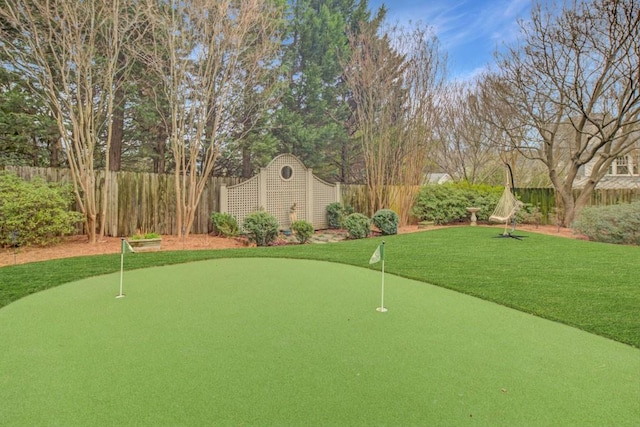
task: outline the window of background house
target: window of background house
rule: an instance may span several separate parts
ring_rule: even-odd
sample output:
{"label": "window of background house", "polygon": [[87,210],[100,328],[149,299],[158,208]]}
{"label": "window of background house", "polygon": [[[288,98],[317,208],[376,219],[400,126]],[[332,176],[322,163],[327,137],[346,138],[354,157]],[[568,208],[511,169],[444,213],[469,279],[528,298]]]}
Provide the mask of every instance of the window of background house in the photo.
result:
{"label": "window of background house", "polygon": [[615,162],[615,174],[618,175],[628,175],[629,173],[629,167],[628,156],[621,156],[623,157],[618,157]]}

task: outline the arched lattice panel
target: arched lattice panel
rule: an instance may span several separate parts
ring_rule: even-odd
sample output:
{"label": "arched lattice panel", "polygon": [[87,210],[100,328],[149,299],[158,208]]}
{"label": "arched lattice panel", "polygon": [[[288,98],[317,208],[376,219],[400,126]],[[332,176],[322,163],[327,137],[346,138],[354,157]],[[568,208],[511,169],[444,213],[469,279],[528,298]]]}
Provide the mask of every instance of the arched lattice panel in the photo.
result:
{"label": "arched lattice panel", "polygon": [[305,220],[313,224],[315,229],[327,228],[326,215],[326,206],[331,203],[340,201],[339,184],[329,184],[313,176],[310,169],[306,168],[303,163],[291,154],[284,154],[273,159],[269,165],[261,170],[259,174],[247,181],[228,188],[222,186],[220,193],[220,211],[232,214],[241,226],[246,216],[259,208],[263,208],[277,219],[281,230],[286,230],[290,229],[291,208],[295,204],[295,214],[297,220]]}
{"label": "arched lattice panel", "polygon": [[248,214],[259,209],[259,176],[255,176],[250,179],[234,186],[228,187],[226,211],[235,217],[239,225],[242,226],[245,218]]}
{"label": "arched lattice panel", "polygon": [[313,177],[313,220],[314,228],[319,229],[323,229],[328,228],[326,213],[326,209],[327,205],[338,201],[336,193],[337,193],[335,184],[329,184],[322,180],[314,176]]}
{"label": "arched lattice panel", "polygon": [[261,173],[265,173],[266,193],[266,210],[276,217],[280,225],[281,229],[290,229],[290,210],[293,204],[296,203],[296,215],[297,219],[308,219],[307,192],[307,168],[294,156],[285,154],[275,158]]}

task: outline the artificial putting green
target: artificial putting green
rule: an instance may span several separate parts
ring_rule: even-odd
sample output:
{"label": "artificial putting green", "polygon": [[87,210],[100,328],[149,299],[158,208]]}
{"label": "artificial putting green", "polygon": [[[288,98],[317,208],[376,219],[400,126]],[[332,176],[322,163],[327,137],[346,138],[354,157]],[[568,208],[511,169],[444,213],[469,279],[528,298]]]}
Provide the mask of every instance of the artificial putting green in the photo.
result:
{"label": "artificial putting green", "polygon": [[637,425],[640,415],[640,351],[626,345],[484,301],[419,282],[387,275],[385,301],[390,312],[380,314],[374,309],[380,305],[380,272],[325,262],[283,259],[223,259],[125,272],[125,298],[117,300],[118,273],[66,284],[22,299],[0,309],[0,426],[44,425],[414,425]]}

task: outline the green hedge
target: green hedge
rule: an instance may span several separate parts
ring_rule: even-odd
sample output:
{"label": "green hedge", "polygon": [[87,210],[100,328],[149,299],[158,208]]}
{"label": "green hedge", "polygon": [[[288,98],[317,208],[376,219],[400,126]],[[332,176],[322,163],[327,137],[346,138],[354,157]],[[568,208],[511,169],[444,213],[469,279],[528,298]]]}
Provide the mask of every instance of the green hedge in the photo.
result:
{"label": "green hedge", "polygon": [[626,203],[616,205],[587,207],[582,210],[572,226],[574,230],[587,236],[591,240],[607,243],[640,245],[640,202]]}
{"label": "green hedge", "polygon": [[421,221],[430,221],[436,224],[443,224],[468,221],[470,215],[466,207],[476,207],[481,208],[476,215],[479,221],[486,221],[494,210],[505,188],[483,185],[473,185],[466,183],[448,183],[440,185],[426,185],[421,188],[411,213]]}
{"label": "green hedge", "polygon": [[47,184],[41,178],[36,178],[29,182],[25,181],[14,174],[0,172],[0,246],[46,246],[59,242],[61,236],[74,232],[76,224],[83,220],[82,214],[70,210],[73,198],[70,186],[63,186],[55,184]]}

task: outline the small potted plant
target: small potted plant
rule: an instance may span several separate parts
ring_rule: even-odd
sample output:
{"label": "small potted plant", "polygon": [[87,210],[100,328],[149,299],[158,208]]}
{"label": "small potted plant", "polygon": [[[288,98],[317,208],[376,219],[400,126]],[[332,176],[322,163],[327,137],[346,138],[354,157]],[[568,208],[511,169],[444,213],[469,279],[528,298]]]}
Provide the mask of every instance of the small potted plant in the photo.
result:
{"label": "small potted plant", "polygon": [[128,241],[131,247],[136,251],[155,250],[159,250],[161,246],[162,239],[160,235],[156,233],[144,233],[146,234],[137,233],[129,238]]}

